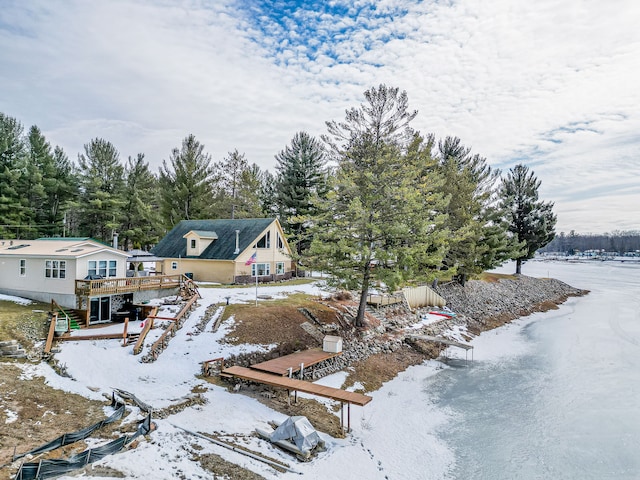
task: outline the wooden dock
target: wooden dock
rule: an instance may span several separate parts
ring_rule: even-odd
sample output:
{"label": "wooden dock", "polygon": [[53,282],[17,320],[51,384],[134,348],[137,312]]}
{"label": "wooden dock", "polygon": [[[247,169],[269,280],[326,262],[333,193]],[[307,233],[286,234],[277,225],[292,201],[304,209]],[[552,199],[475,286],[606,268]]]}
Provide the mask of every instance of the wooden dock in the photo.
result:
{"label": "wooden dock", "polygon": [[328,352],[318,349],[313,349],[294,353],[256,364],[251,365],[251,369],[258,370],[276,375],[284,376],[288,374],[290,369],[292,372],[296,372],[316,364],[334,357],[341,354],[341,352],[337,353]]}
{"label": "wooden dock", "polygon": [[354,392],[350,392],[340,389],[321,385],[301,380],[276,375],[244,367],[237,366],[233,366],[223,370],[222,374],[227,375],[246,380],[278,387],[284,388],[291,391],[297,391],[332,399],[347,403],[352,403],[356,405],[363,406],[370,402],[373,398],[366,395]]}

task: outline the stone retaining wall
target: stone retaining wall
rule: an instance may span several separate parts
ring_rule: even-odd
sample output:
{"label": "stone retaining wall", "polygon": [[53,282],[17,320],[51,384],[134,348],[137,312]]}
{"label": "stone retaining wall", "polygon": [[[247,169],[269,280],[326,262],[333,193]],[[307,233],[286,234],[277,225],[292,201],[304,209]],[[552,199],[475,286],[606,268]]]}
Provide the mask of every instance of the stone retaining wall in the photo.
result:
{"label": "stone retaining wall", "polygon": [[9,341],[4,341],[0,342],[0,357],[9,358],[26,358],[27,355],[26,352],[16,340],[11,340]]}

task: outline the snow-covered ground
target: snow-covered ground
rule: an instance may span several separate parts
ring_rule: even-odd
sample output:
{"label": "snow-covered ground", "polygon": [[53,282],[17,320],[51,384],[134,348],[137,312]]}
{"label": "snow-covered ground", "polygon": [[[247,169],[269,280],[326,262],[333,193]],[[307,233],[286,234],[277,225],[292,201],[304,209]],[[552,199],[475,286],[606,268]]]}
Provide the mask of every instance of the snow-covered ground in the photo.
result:
{"label": "snow-covered ground", "polygon": [[[133,393],[141,400],[155,408],[163,408],[187,398],[197,386],[208,403],[190,407],[166,419],[154,419],[159,428],[135,448],[106,458],[97,463],[120,470],[129,478],[169,479],[174,478],[211,478],[211,473],[204,470],[191,458],[189,445],[200,444],[200,454],[211,452],[267,478],[295,478],[297,473],[279,473],[265,464],[185,433],[180,427],[190,430],[239,437],[246,447],[285,462],[308,479],[342,478],[441,478],[454,460],[452,452],[436,438],[434,433],[445,418],[441,410],[425,404],[415,393],[416,385],[445,366],[435,361],[410,368],[372,394],[373,401],[364,407],[351,406],[351,433],[344,439],[336,439],[321,433],[328,449],[308,463],[299,463],[290,455],[251,434],[256,427],[270,431],[267,421],[284,421],[285,416],[240,393],[233,393],[197,378],[203,361],[269,346],[235,346],[220,342],[232,325],[232,318],[224,322],[215,334],[210,330],[220,310],[209,321],[204,331],[200,333],[195,329],[209,305],[222,302],[236,303],[257,301],[255,288],[200,288],[202,299],[164,351],[154,363],[142,363],[139,356],[132,355],[132,346],[122,347],[119,340],[65,341],[56,357],[73,378],[59,377],[47,364],[25,367],[25,374],[44,376],[50,386],[94,399],[102,399],[116,388]],[[258,293],[275,299],[297,291],[321,296],[327,293],[320,281],[309,285],[260,287]],[[322,379],[319,383],[340,388],[346,376],[343,371]],[[163,306],[158,315],[175,315],[178,306]],[[123,324],[105,326],[104,333],[122,332]],[[129,331],[140,329],[140,322],[130,322]],[[410,423],[406,421],[408,411],[417,412]],[[424,465],[429,465],[429,476],[424,475]],[[424,323],[434,320],[426,317]],[[105,415],[112,413],[106,407]]]}

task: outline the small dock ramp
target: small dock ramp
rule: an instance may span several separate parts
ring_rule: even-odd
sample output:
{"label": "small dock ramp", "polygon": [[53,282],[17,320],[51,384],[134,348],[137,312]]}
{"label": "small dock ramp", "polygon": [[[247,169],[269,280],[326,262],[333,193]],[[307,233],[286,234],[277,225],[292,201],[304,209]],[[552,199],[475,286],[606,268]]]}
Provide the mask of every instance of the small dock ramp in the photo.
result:
{"label": "small dock ramp", "polygon": [[467,355],[469,350],[471,350],[472,357],[471,359],[473,362],[473,351],[474,347],[468,344],[440,337],[431,336],[427,335],[409,335],[406,337],[419,340],[429,341],[442,344],[444,345],[457,347],[465,350],[465,361],[468,361]]}
{"label": "small dock ramp", "polygon": [[[307,393],[340,401],[344,409],[345,402],[348,407],[347,431],[350,431],[350,406],[352,403],[359,406],[363,406],[369,403],[373,397],[354,392],[349,392],[341,389],[320,385],[305,381],[265,372],[249,368],[237,366],[233,366],[222,370],[222,375],[230,376],[245,380],[283,388],[291,391]],[[341,427],[343,424],[343,416],[341,410]]]}

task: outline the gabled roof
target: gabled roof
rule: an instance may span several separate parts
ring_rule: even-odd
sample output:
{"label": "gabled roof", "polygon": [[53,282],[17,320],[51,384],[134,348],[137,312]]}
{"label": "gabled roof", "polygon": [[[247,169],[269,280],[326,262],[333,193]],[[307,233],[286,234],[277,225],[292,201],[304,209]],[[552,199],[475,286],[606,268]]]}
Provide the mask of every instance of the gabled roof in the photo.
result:
{"label": "gabled roof", "polygon": [[192,233],[201,238],[208,239],[218,239],[218,234],[214,231],[192,230],[191,229],[188,233],[183,236],[184,239],[189,233]]}
{"label": "gabled roof", "polygon": [[[234,260],[239,255],[235,253],[236,245],[236,230],[239,230],[239,254],[258,240],[258,236],[276,220],[272,218],[264,218],[262,219],[228,219],[206,220],[182,220],[151,250],[154,255],[165,258],[193,258],[223,260]],[[187,245],[184,236],[191,231],[215,232],[218,238],[214,241],[197,257],[187,257],[186,252]]]}
{"label": "gabled roof", "polygon": [[79,258],[88,255],[106,251],[126,257],[127,253],[105,245],[93,239],[87,238],[43,238],[35,240],[0,240],[0,256],[41,257]]}

